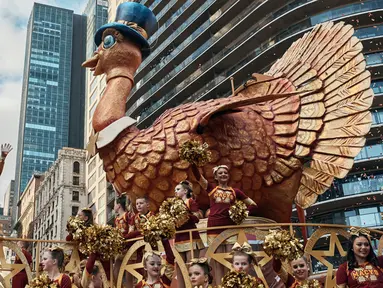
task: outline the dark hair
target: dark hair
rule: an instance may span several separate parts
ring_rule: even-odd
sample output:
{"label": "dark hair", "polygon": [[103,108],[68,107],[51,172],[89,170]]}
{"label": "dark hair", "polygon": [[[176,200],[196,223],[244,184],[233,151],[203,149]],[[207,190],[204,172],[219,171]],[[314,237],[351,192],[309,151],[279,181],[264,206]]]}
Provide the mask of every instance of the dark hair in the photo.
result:
{"label": "dark hair", "polygon": [[22,248],[26,250],[27,250],[28,244],[27,246],[27,242],[21,240],[17,241],[20,242],[22,244]]}
{"label": "dark hair", "polygon": [[366,259],[367,261],[376,267],[380,267],[377,257],[372,248],[371,242],[367,236],[362,234],[358,236],[356,235],[352,235],[349,241],[347,254],[348,270],[353,270],[358,267],[358,264],[355,258],[354,252],[353,249],[353,245],[356,239],[360,237],[364,237],[368,242],[370,247],[370,251]]}
{"label": "dark hair", "polygon": [[92,272],[92,276],[93,274],[94,276],[98,274],[99,272],[99,268],[96,264],[93,268]]}
{"label": "dark hair", "polygon": [[87,208],[83,208],[82,210],[81,208],[81,212],[85,214],[84,215],[88,218],[85,222],[85,224],[87,227],[90,226],[94,224],[93,217],[93,213],[91,209]]}
{"label": "dark hair", "polygon": [[203,274],[208,276],[208,282],[210,285],[213,281],[213,277],[211,273],[212,269],[210,265],[206,262],[204,263],[195,263],[189,266],[191,267],[196,265],[202,268],[204,272],[205,273]]}
{"label": "dark hair", "polygon": [[149,199],[147,195],[142,195],[144,196],[138,196],[137,195],[136,200],[139,199],[143,199],[147,202],[149,202]]}
{"label": "dark hair", "polygon": [[126,204],[127,200],[125,195],[123,195],[119,196],[116,200],[116,203],[121,205],[122,208],[125,212],[127,209]]}
{"label": "dark hair", "polygon": [[246,253],[239,251],[235,251],[232,258],[233,258],[233,261],[235,256],[247,256],[248,258],[248,260],[249,264],[253,264],[255,262],[254,258],[250,255]]}
{"label": "dark hair", "polygon": [[64,262],[64,251],[60,248],[54,248],[52,249],[48,249],[48,253],[49,251],[51,255],[51,258],[57,261],[57,265],[59,269],[63,268]]}
{"label": "dark hair", "polygon": [[183,181],[181,181],[179,185],[181,185],[187,192],[186,197],[188,198],[192,198],[193,188],[192,190],[192,185],[189,181],[185,180]]}

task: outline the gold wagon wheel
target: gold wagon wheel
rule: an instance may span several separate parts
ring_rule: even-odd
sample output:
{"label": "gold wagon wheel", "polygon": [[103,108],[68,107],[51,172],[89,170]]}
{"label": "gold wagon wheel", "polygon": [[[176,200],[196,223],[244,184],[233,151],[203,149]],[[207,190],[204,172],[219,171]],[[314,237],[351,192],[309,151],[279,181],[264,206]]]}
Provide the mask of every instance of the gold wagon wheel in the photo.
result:
{"label": "gold wagon wheel", "polygon": [[[28,278],[28,282],[32,280],[32,273],[30,267],[26,258],[22,251],[16,244],[9,241],[0,241],[0,265],[1,269],[0,270],[4,270],[9,271],[10,269],[10,273],[6,276],[0,278],[0,283],[6,288],[11,288],[11,284],[10,280],[17,274],[24,269],[25,269]],[[8,247],[9,249],[13,250],[20,259],[22,263],[23,264],[14,264],[6,263],[6,261],[4,253],[4,247]]]}
{"label": "gold wagon wheel", "polygon": [[1,274],[0,276],[0,284],[3,286],[0,286],[0,287],[9,287],[7,286],[6,286],[5,281],[5,280],[2,276]]}
{"label": "gold wagon wheel", "polygon": [[[312,235],[306,245],[305,249],[305,253],[314,257],[320,262],[327,267],[327,271],[325,287],[336,287],[335,282],[335,277],[333,277],[334,265],[325,259],[325,257],[330,257],[335,255],[335,248],[336,246],[341,256],[346,256],[347,252],[343,248],[340,241],[339,236],[343,236],[344,238],[349,239],[351,235],[347,231],[341,228],[333,228],[328,227],[317,229]],[[315,246],[319,239],[328,234],[330,238],[329,243],[329,250],[312,250]]]}

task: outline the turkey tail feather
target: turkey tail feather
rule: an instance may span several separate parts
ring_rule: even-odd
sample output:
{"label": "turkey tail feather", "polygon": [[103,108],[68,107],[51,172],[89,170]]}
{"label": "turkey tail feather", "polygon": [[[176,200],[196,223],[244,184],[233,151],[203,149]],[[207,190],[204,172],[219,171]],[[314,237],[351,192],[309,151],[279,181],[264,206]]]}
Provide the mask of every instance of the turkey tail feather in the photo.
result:
{"label": "turkey tail feather", "polygon": [[301,104],[298,136],[295,156],[299,158],[310,156],[309,165],[304,167],[299,190],[295,200],[297,204],[303,208],[307,208],[316,202],[318,195],[322,194],[330,187],[334,177],[339,178],[345,177],[352,167],[354,157],[358,155],[365,142],[365,136],[368,132],[373,121],[369,109],[372,104],[374,93],[370,88],[371,78],[370,74],[366,69],[366,64],[362,51],[362,43],[355,37],[353,27],[342,22],[335,24],[329,22],[317,26],[311,31],[295,42],[291,47],[271,68],[266,75],[287,78],[299,92],[307,87],[312,88],[322,84],[321,90],[301,96]]}

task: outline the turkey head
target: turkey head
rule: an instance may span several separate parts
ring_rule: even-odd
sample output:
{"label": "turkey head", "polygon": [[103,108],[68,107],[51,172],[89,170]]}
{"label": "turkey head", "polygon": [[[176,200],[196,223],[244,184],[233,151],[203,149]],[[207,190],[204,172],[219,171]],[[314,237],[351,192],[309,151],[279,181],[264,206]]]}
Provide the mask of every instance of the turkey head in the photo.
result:
{"label": "turkey head", "polygon": [[139,46],[125,37],[117,29],[109,28],[103,32],[102,38],[102,42],[99,46],[93,57],[83,63],[83,67],[90,68],[94,73],[94,77],[105,73],[107,85],[104,93],[93,115],[92,124],[95,131],[98,132],[102,130],[112,123],[125,116],[126,109],[125,108],[127,98],[134,84],[134,75],[142,60],[141,50]]}

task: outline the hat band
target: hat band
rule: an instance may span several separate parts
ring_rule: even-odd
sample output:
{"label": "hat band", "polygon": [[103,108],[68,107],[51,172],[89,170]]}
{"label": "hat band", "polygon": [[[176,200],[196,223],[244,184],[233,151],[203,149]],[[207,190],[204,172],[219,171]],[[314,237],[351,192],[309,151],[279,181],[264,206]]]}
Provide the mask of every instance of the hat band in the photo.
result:
{"label": "hat band", "polygon": [[125,25],[130,27],[131,28],[135,30],[143,36],[146,40],[148,39],[148,35],[146,31],[142,27],[138,26],[138,24],[134,22],[130,22],[125,20],[118,20],[117,22]]}

